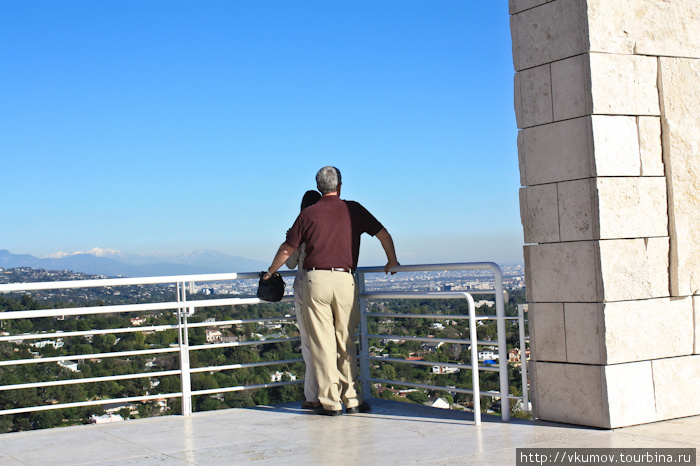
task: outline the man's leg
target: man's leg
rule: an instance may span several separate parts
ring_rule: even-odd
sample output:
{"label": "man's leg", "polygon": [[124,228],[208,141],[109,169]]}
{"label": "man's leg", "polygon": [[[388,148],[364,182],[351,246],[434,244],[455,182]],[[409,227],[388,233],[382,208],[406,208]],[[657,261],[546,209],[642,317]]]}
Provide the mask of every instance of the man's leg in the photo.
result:
{"label": "man's leg", "polygon": [[330,275],[334,272],[317,270],[307,272],[304,284],[303,298],[304,298],[305,321],[314,369],[319,389],[318,398],[325,409],[335,411],[342,410],[337,363],[337,353],[333,314],[331,308],[331,304],[333,300],[333,282]]}
{"label": "man's leg", "polygon": [[301,346],[302,354],[306,368],[305,370],[304,387],[305,400],[310,403],[318,403],[318,384],[316,378],[313,362],[311,358],[311,354],[308,331],[304,315],[303,294],[303,281],[300,288],[295,287],[295,312],[297,319],[301,341]]}
{"label": "man's leg", "polygon": [[337,343],[337,364],[340,380],[341,399],[347,408],[353,408],[362,404],[362,398],[359,393],[358,384],[357,348],[355,342],[355,332],[360,321],[358,292],[354,276],[348,273],[334,272],[335,289],[335,299],[333,308],[335,319],[335,335]]}

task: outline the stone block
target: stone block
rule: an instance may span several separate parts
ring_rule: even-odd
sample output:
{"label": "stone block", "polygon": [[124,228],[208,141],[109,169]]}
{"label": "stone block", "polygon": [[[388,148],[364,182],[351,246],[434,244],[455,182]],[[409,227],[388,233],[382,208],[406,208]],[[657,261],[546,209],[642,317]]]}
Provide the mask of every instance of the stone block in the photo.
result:
{"label": "stone block", "polygon": [[637,118],[637,125],[639,137],[639,144],[642,172],[642,176],[665,176],[662,154],[661,123],[659,117],[647,117],[641,116]]}
{"label": "stone block", "polygon": [[[598,213],[595,220],[598,226],[597,239],[636,238],[668,236],[668,228],[666,179],[662,177],[611,177],[609,178],[597,178],[595,182],[595,199],[597,206],[593,211]],[[562,240],[566,240],[563,233]]]}
{"label": "stone block", "polygon": [[692,298],[678,299],[661,298],[659,299],[605,303],[564,303],[564,310],[566,353],[568,362],[586,364],[617,364],[688,355],[693,353],[694,334]]}
{"label": "stone block", "polygon": [[694,320],[694,354],[700,354],[700,296],[693,296],[692,299],[693,304]]}
{"label": "stone block", "polygon": [[649,238],[583,241],[526,245],[524,250],[527,296],[528,302],[606,302],[669,297],[669,280],[668,269],[669,239],[665,237]]}
{"label": "stone block", "polygon": [[584,56],[589,65],[583,67],[589,72],[587,79],[590,83],[590,104],[586,106],[592,114],[613,115],[649,115],[658,116],[660,112],[657,84],[657,61],[656,57],[591,53]]}
{"label": "stone block", "polygon": [[700,364],[700,355],[692,355],[683,357],[662,359],[651,361],[655,388],[657,416],[659,420],[669,419],[700,414]]}
{"label": "stone block", "polygon": [[650,361],[604,366],[604,399],[603,403],[606,417],[603,427],[615,428],[658,421],[655,406],[655,400],[654,385],[652,373],[652,365]]}
{"label": "stone block", "polygon": [[603,363],[614,364],[690,355],[693,351],[694,336],[693,307],[692,299],[688,297],[683,299],[671,299],[667,298],[633,301],[623,301],[603,304],[604,350]]}
{"label": "stone block", "polygon": [[567,362],[566,349],[564,307],[564,303],[530,303],[528,313],[531,343],[532,359],[539,361]]}
{"label": "stone block", "polygon": [[525,243],[542,243],[555,242],[559,241],[559,221],[557,213],[557,184],[551,184],[532,186],[520,189],[521,220],[523,227]]}
{"label": "stone block", "polygon": [[515,101],[516,112],[520,117],[518,122],[519,128],[522,128],[545,124],[553,121],[552,112],[552,94],[550,72],[550,66],[547,64],[516,73],[515,87],[516,103]]}
{"label": "stone block", "polygon": [[584,53],[586,49],[585,32],[586,25],[585,12],[585,6],[581,0],[558,0],[550,2],[522,11],[511,17],[511,31],[514,47],[514,62],[517,71],[530,68]]}
{"label": "stone block", "polygon": [[566,334],[566,353],[568,362],[582,364],[604,364],[603,303],[565,303],[564,308],[564,314]]}
{"label": "stone block", "polygon": [[[656,238],[603,240],[597,242],[600,265],[598,280],[598,300],[607,302],[616,301],[645,299],[669,296],[669,239],[665,237]],[[584,300],[570,300],[574,301],[586,301]]]}
{"label": "stone block", "polygon": [[[558,189],[559,232],[562,241],[577,241],[597,239],[636,238],[664,236],[668,236],[668,227],[665,177],[611,177],[607,178],[586,179],[557,183]],[[540,217],[546,217],[543,212]]]}
{"label": "stone block", "polygon": [[561,241],[576,241],[596,239],[598,235],[597,220],[597,202],[594,178],[577,180],[557,183],[559,230]]}
{"label": "stone block", "polygon": [[607,420],[603,397],[603,371],[601,366],[543,362],[531,362],[533,406],[534,414],[541,420],[600,427],[604,427]]}
{"label": "stone block", "polygon": [[524,247],[527,302],[598,302],[598,278],[599,262],[597,244],[592,241],[575,242],[528,245]]}
{"label": "stone block", "polygon": [[518,150],[520,163],[521,184],[528,186],[591,177],[591,160],[589,139],[590,127],[588,117],[578,118],[525,129],[519,132]]}
{"label": "stone block", "polygon": [[587,0],[588,36],[591,51],[611,53],[659,56],[691,57],[700,58],[700,3],[696,0],[675,0],[671,1],[647,0]]}
{"label": "stone block", "polygon": [[595,176],[641,176],[641,165],[636,117],[592,115],[590,119],[592,144],[591,156],[592,170]]}
{"label": "stone block", "polygon": [[587,109],[586,104],[588,100],[586,96],[591,86],[586,81],[586,76],[584,58],[583,54],[577,56],[558,61],[551,64],[551,79],[553,115],[553,121],[559,121],[583,116],[591,113]]}
{"label": "stone block", "polygon": [[660,84],[662,107],[662,134],[663,154],[669,193],[669,223],[671,242],[671,288],[674,296],[685,296],[700,293],[700,216],[696,214],[700,209],[700,177],[697,172],[700,165],[700,112],[696,109],[700,108],[700,60],[660,58]]}

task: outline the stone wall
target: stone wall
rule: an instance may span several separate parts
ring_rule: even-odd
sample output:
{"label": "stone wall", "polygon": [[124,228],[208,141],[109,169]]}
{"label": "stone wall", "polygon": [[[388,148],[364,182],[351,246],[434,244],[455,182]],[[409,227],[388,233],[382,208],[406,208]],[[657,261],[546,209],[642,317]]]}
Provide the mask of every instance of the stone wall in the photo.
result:
{"label": "stone wall", "polygon": [[520,201],[525,243],[526,281],[530,313],[533,401],[536,415],[541,419],[610,428],[700,414],[700,239],[700,0],[509,0],[515,71],[515,103],[521,183]]}

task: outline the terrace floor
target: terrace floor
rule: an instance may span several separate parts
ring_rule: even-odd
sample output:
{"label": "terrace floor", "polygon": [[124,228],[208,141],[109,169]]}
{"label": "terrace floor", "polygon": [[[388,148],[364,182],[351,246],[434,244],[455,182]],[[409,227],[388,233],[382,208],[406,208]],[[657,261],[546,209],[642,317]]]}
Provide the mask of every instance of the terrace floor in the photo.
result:
{"label": "terrace floor", "polygon": [[191,416],[167,416],[97,425],[75,426],[0,435],[0,464],[7,466],[33,465],[204,465],[270,464],[349,465],[396,465],[413,464],[436,465],[466,464],[475,465],[512,465],[516,463],[516,448],[700,448],[700,416],[611,430],[603,430],[547,422],[515,420],[504,423],[496,416],[483,416],[481,426],[474,426],[471,414],[398,402],[373,399],[371,413],[331,417],[319,416],[300,409],[297,403],[196,413]]}

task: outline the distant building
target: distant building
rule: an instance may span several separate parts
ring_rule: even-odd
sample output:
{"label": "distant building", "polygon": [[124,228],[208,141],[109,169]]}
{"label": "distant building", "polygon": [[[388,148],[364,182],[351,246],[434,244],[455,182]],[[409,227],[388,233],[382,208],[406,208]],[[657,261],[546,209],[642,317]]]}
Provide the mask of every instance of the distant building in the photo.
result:
{"label": "distant building", "polygon": [[451,367],[447,367],[438,365],[434,365],[433,367],[432,365],[432,373],[437,374],[452,374],[460,372],[460,368]]}
{"label": "distant building", "polygon": [[205,330],[206,339],[207,343],[212,343],[221,342],[222,337],[222,333],[221,332],[218,328],[209,328]]}
{"label": "distant building", "polygon": [[144,322],[145,324],[147,319],[143,317],[135,317],[130,319],[132,326],[140,326],[144,324]]}
{"label": "distant building", "polygon": [[428,351],[433,352],[437,350],[439,348],[445,343],[441,341],[437,341],[433,342],[432,341],[430,342],[425,342],[421,344],[421,348]]}
{"label": "distant building", "polygon": [[52,346],[56,349],[60,348],[64,346],[64,342],[60,339],[56,340],[44,340],[31,343],[29,345],[36,348],[43,348],[48,345]]}
{"label": "distant building", "polygon": [[118,414],[107,414],[99,416],[94,415],[90,416],[89,421],[90,424],[100,424],[116,422],[124,421],[123,417]]}
{"label": "distant building", "polygon": [[66,362],[65,360],[57,361],[58,365],[74,372],[80,372],[80,370],[78,370],[78,363],[76,362],[70,361]]}
{"label": "distant building", "polygon": [[440,397],[436,399],[435,400],[424,403],[424,405],[437,408],[444,409],[450,409],[450,405],[445,398],[441,397]]}
{"label": "distant building", "polygon": [[287,371],[283,373],[279,371],[277,371],[273,374],[271,374],[271,382],[281,382],[284,376],[288,376],[291,381],[296,381],[296,376]]}

